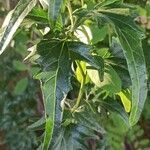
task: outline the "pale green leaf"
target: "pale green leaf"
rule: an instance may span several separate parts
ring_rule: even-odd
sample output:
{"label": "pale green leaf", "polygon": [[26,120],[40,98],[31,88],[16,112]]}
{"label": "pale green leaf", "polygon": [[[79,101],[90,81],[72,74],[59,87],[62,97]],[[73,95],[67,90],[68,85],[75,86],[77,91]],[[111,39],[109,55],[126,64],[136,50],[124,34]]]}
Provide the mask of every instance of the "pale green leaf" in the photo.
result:
{"label": "pale green leaf", "polygon": [[99,75],[99,72],[96,70],[91,69],[87,69],[87,72],[90,78],[94,84],[98,87],[102,88],[102,89],[110,94],[114,94],[120,92],[121,90],[121,80],[117,73],[116,72],[111,66],[107,65],[106,64],[104,75],[104,80],[101,82]]}
{"label": "pale green leaf", "polygon": [[14,34],[22,22],[23,20],[28,14],[36,4],[37,2],[37,0],[20,0],[18,4],[15,8],[11,13],[9,17],[7,17],[5,18],[9,20],[4,21],[4,25],[3,26],[4,30],[2,34],[1,33],[0,42],[0,54],[2,54],[6,48],[13,37]]}
{"label": "pale green leaf", "polygon": [[131,92],[128,90],[122,90],[124,91],[120,91],[119,93],[116,93],[120,96],[121,100],[126,112],[130,112],[131,108]]}
{"label": "pale green leaf", "polygon": [[[85,78],[85,84],[89,82],[90,80],[88,76],[87,75],[86,67],[86,63],[82,61],[78,62],[80,63],[80,66],[77,66],[75,73],[77,79],[81,84],[83,80],[83,77],[82,70],[83,72],[86,77],[85,76],[86,80]],[[81,68],[80,69],[80,67],[81,67]]]}
{"label": "pale green leaf", "polygon": [[91,39],[92,44],[95,44],[101,41],[103,41],[108,33],[108,29],[107,26],[106,26],[99,28],[98,26],[94,25],[90,26],[90,27],[92,35],[92,41]]}

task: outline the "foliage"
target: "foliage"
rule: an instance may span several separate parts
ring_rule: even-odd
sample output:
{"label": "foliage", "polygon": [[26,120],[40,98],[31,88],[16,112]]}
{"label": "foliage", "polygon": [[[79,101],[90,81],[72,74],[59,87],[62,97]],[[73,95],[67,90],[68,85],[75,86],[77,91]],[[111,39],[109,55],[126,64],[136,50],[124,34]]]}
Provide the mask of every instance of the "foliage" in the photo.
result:
{"label": "foliage", "polygon": [[[34,78],[40,80],[44,104],[45,120],[39,121],[28,128],[44,125],[44,142],[41,143],[39,149],[75,150],[80,149],[111,149],[111,148],[120,150],[123,146],[125,135],[129,129],[137,123],[141,115],[147,95],[147,73],[146,64],[142,46],[142,41],[145,36],[144,29],[138,26],[135,21],[137,10],[136,6],[124,3],[122,0],[101,0],[97,1],[91,0],[80,0],[71,1],[67,0],[63,1],[59,0],[36,0],[28,1],[20,0],[15,9],[8,14],[1,29],[0,44],[0,54],[2,54],[13,37],[20,37],[15,35],[19,32],[19,26],[32,34],[30,44],[33,46],[29,49],[30,53],[24,60],[32,62],[32,68],[36,67],[37,71],[33,74]],[[16,95],[20,95],[27,90],[27,85],[31,83],[27,77],[23,77],[16,85],[12,94]],[[16,71],[26,71],[30,69],[20,61],[14,60],[12,64]],[[21,46],[16,41],[17,47]],[[117,143],[122,143],[122,145],[117,145]],[[92,147],[89,145],[92,141]],[[113,143],[114,139],[117,142]],[[146,53],[145,47],[144,52]]]}
{"label": "foliage", "polygon": [[[26,149],[32,149],[33,147],[37,147],[38,142],[37,141],[36,133],[25,128],[32,122],[28,120],[33,120],[34,117],[35,119],[36,113],[36,109],[35,111],[36,105],[36,98],[35,94],[37,90],[38,89],[34,87],[37,86],[36,82],[28,75],[27,67],[29,70],[30,66],[23,64],[24,68],[23,69],[22,65],[20,70],[20,64],[22,64],[22,57],[26,56],[22,55],[15,51],[13,50],[16,49],[20,49],[20,44],[25,46],[27,42],[28,38],[27,33],[23,30],[22,30],[16,35],[22,39],[18,41],[15,37],[15,43],[16,41],[15,47],[9,48],[10,52],[5,55],[5,57],[0,57],[1,61],[0,62],[0,71],[1,69],[0,76],[0,129],[4,134],[4,138],[2,142],[6,145],[7,149],[15,150]],[[26,51],[26,47],[22,47],[22,54],[27,52]],[[13,59],[15,63],[11,63]]]}

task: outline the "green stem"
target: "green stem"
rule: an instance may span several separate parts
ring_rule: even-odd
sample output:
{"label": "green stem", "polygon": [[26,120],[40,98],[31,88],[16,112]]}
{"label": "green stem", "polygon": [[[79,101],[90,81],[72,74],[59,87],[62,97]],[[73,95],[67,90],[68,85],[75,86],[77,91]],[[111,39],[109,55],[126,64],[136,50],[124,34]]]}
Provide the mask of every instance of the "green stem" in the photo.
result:
{"label": "green stem", "polygon": [[81,5],[83,8],[84,4],[84,0],[81,0]]}
{"label": "green stem", "polygon": [[78,65],[81,71],[82,77],[82,82],[81,83],[79,92],[78,97],[76,103],[72,109],[71,111],[74,112],[79,106],[84,93],[84,87],[86,79],[86,74],[84,74],[84,71],[80,63],[81,62],[76,61],[76,62]]}
{"label": "green stem", "polygon": [[70,18],[71,24],[71,29],[70,29],[72,33],[74,27],[73,14],[72,16],[73,13],[72,8],[70,2],[71,1],[68,1],[67,6]]}

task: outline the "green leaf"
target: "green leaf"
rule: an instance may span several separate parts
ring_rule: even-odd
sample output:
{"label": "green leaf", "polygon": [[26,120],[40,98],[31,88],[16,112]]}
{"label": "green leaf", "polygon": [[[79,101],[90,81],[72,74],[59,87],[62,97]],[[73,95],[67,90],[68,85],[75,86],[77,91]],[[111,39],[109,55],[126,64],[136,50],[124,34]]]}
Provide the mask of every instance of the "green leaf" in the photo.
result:
{"label": "green leaf", "polygon": [[96,70],[91,69],[87,69],[87,72],[90,78],[94,84],[98,87],[102,88],[102,89],[110,94],[114,94],[120,92],[121,90],[121,80],[117,73],[116,72],[110,65],[106,65],[104,75],[104,79],[102,83],[99,76],[99,72]]}
{"label": "green leaf", "polygon": [[28,79],[27,78],[23,78],[25,79],[20,79],[22,80],[18,81],[15,87],[14,92],[15,95],[19,95],[23,93],[26,89],[28,84]]}
{"label": "green leaf", "polygon": [[62,129],[62,130],[59,136],[57,137],[56,142],[53,146],[52,149],[55,150],[78,150],[76,149],[88,150],[88,145],[86,144],[86,140],[89,139],[91,139],[98,140],[98,136],[96,136],[93,132],[93,130],[90,130],[90,129],[80,125],[71,125],[66,128]]}
{"label": "green leaf", "polygon": [[136,124],[140,117],[147,95],[147,78],[146,69],[145,60],[142,47],[141,40],[143,37],[143,32],[137,27],[132,18],[128,16],[118,15],[119,14],[104,13],[105,17],[109,18],[109,19],[112,23],[114,25],[115,31],[119,39],[121,45],[127,62],[130,75],[132,83],[132,103],[130,116],[129,121],[130,119],[130,124],[132,127],[135,123]]}
{"label": "green leaf", "polygon": [[[78,64],[75,72],[75,74],[77,79],[81,84],[83,80],[83,74],[84,72],[84,74],[86,77],[85,76],[86,80],[85,78],[85,84],[87,84],[90,80],[88,76],[87,75],[86,67],[86,63],[82,61],[78,63],[80,63],[80,67]],[[83,72],[82,72],[82,71],[83,71]]]}
{"label": "green leaf", "polygon": [[104,100],[95,100],[94,98],[94,101],[97,101],[101,104],[99,105],[113,112],[116,112],[122,119],[126,124],[128,127],[129,125],[128,117],[129,117],[127,113],[126,113],[124,109],[117,101],[110,98],[108,98]]}
{"label": "green leaf", "polygon": [[37,47],[37,50],[41,57],[37,60],[39,64],[43,67],[43,72],[39,73],[36,78],[41,80],[41,87],[43,95],[44,100],[45,112],[46,123],[45,130],[45,136],[43,145],[43,149],[45,150],[49,149],[50,141],[52,146],[54,144],[53,143],[58,135],[59,134],[62,116],[62,109],[60,105],[61,101],[65,98],[68,92],[71,88],[70,81],[70,77],[71,63],[70,63],[68,50],[64,43],[57,40],[54,40],[50,41],[44,40],[39,43]]}
{"label": "green leaf", "polygon": [[104,40],[108,32],[107,26],[101,27],[103,28],[98,28],[98,26],[94,25],[90,27],[92,34],[92,41],[91,39],[92,44],[95,44],[99,42]]}
{"label": "green leaf", "polygon": [[35,129],[45,124],[46,120],[45,122],[45,117],[40,118],[39,120],[28,126],[28,129]]}
{"label": "green leaf", "polygon": [[129,90],[124,90],[118,93],[119,97],[120,95],[121,100],[126,112],[130,112],[131,108],[131,91]]}
{"label": "green leaf", "polygon": [[16,60],[13,61],[13,66],[16,70],[20,71],[24,71],[28,70],[28,68],[25,64],[20,61]]}
{"label": "green leaf", "polygon": [[79,42],[67,42],[68,49],[70,50],[70,54],[72,59],[77,60],[83,60],[90,64],[93,68],[97,69],[100,73],[100,77],[101,81],[103,80],[104,68],[104,59],[103,59],[99,56],[92,55],[90,51],[92,48],[92,47],[83,43]]}
{"label": "green leaf", "polygon": [[120,0],[105,0],[101,2],[96,6],[103,7],[109,7],[116,4],[120,4],[124,1]]}
{"label": "green leaf", "polygon": [[112,150],[121,150],[123,146],[122,146],[124,143],[125,137],[129,129],[129,125],[128,127],[126,123],[125,125],[125,122],[123,122],[118,114],[119,113],[114,113],[110,112],[112,113],[108,116],[108,119],[105,119],[103,125],[104,126],[106,131],[107,131],[107,143]]}
{"label": "green leaf", "polygon": [[2,54],[6,48],[13,37],[14,34],[20,25],[23,20],[28,14],[36,4],[37,2],[37,0],[20,0],[18,4],[13,11],[11,15],[11,17],[7,23],[8,24],[5,24],[3,33],[1,34],[0,39],[0,54]]}
{"label": "green leaf", "polygon": [[47,12],[42,9],[38,7],[34,7],[36,8],[33,8],[31,12],[28,14],[27,18],[34,20],[35,22],[40,24],[43,25],[45,24],[48,25],[48,19]]}
{"label": "green leaf", "polygon": [[53,24],[56,20],[57,20],[60,13],[62,2],[63,4],[63,0],[49,0],[49,19],[52,26]]}
{"label": "green leaf", "polygon": [[[96,114],[87,107],[85,106],[83,110],[80,112],[74,114],[74,119],[78,122],[76,123],[72,123],[69,125],[65,127],[62,127],[62,131],[60,135],[57,138],[52,148],[54,150],[76,150],[80,149],[85,150],[89,150],[89,145],[87,144],[87,140],[92,139],[96,141],[96,142],[100,142],[104,141],[99,139],[101,138],[95,133],[100,133],[103,137],[105,136],[105,132],[103,128],[100,125],[99,114]],[[64,113],[68,115],[71,112],[66,111],[66,112]],[[66,118],[67,117],[64,117],[64,121]]]}

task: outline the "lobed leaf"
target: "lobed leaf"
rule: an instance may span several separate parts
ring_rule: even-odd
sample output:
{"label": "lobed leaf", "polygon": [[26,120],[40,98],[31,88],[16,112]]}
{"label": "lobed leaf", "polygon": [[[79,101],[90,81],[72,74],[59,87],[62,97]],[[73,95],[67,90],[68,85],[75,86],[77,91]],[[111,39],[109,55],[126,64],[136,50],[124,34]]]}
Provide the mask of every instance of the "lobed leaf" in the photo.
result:
{"label": "lobed leaf", "polygon": [[60,105],[62,100],[65,98],[71,87],[69,79],[71,65],[70,63],[68,50],[62,42],[56,40],[52,41],[43,40],[38,44],[37,49],[37,50],[41,57],[38,59],[38,63],[43,67],[43,71],[42,72],[38,74],[36,78],[41,80],[41,87],[43,95],[44,100],[45,112],[46,123],[45,130],[45,134],[43,146],[43,150],[47,150],[49,147],[51,141],[51,145],[52,145],[59,133],[62,119],[62,109]]}

